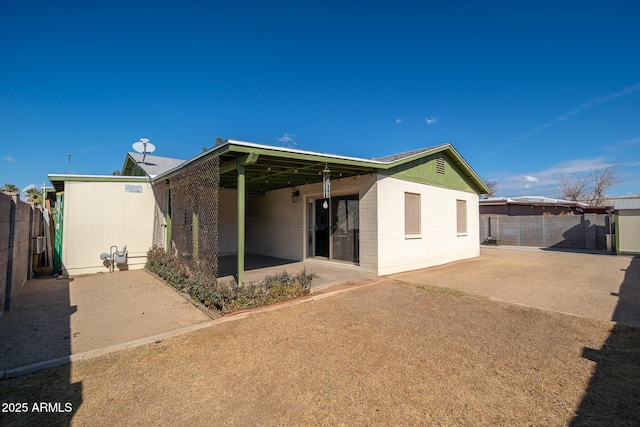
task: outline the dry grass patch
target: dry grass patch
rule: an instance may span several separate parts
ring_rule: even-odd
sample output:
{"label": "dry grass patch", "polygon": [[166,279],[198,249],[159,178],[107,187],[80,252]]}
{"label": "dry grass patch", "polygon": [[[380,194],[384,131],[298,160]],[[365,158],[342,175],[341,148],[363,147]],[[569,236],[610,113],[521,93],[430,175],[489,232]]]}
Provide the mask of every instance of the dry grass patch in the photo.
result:
{"label": "dry grass patch", "polygon": [[[75,409],[72,425],[224,425],[541,425],[599,425],[606,415],[606,425],[629,425],[638,418],[639,383],[637,375],[640,334],[637,328],[616,329],[612,323],[541,311],[433,288],[421,289],[389,279],[372,286],[270,312],[261,313],[151,345],[76,364],[70,370],[59,369],[0,383],[1,400],[32,400],[44,397],[62,399],[73,398],[75,389],[81,388],[82,404]],[[34,418],[3,414],[4,421],[22,425],[33,424]]]}

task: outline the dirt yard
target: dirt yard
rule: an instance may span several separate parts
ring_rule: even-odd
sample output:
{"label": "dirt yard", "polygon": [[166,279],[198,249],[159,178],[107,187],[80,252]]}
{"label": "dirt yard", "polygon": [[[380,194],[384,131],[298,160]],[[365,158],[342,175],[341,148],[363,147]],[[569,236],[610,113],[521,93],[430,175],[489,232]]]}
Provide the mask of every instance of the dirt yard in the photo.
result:
{"label": "dirt yard", "polygon": [[[422,271],[423,280],[411,282],[384,278],[373,284],[321,299],[264,312],[152,344],[20,378],[0,382],[0,403],[25,402],[30,406],[27,414],[0,412],[0,425],[223,425],[496,425],[522,426],[637,425],[640,414],[640,328],[507,303],[453,289],[432,286],[447,286],[446,277],[465,273],[472,283],[483,258]],[[555,269],[557,283],[568,283],[589,273],[589,261],[578,270],[558,253],[537,269]],[[637,283],[638,260],[628,259],[616,292],[622,299]],[[523,270],[512,264],[500,280],[525,282],[536,276],[528,268],[528,254],[522,253]],[[32,411],[33,403],[58,402],[61,412],[45,414]]]}

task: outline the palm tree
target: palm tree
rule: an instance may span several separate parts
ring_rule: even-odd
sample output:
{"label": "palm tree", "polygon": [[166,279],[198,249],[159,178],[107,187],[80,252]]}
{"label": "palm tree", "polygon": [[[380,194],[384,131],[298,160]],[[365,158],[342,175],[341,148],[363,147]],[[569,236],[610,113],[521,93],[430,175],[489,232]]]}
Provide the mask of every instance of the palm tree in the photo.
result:
{"label": "palm tree", "polygon": [[5,183],[4,186],[0,187],[0,191],[5,192],[9,192],[20,193],[20,188],[13,184],[11,184]]}
{"label": "palm tree", "polygon": [[28,202],[31,202],[37,204],[42,204],[42,193],[38,188],[34,187],[33,187],[31,188],[30,188],[25,192],[28,197]]}

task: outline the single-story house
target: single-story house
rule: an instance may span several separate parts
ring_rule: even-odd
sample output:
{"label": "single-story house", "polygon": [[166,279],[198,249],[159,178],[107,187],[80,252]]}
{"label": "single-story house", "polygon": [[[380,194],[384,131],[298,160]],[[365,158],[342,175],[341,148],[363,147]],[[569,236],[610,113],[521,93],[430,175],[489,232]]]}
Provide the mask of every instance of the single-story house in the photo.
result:
{"label": "single-story house", "polygon": [[[165,191],[156,211],[157,226],[166,233],[156,244],[179,251],[190,249],[180,236],[201,229],[203,218],[213,215],[202,208],[207,192],[217,191],[217,255],[238,254],[239,281],[242,277],[244,253],[250,253],[294,260],[314,258],[351,263],[375,274],[382,275],[427,267],[478,256],[478,196],[490,190],[450,143],[374,159],[357,158],[232,140],[228,140],[152,179],[157,192]],[[214,174],[197,167],[215,156],[219,169]],[[202,251],[197,239],[190,241],[194,252]],[[185,205],[186,198],[199,205],[197,209]],[[218,183],[211,181],[217,172]],[[329,182],[330,190],[326,189],[325,180]]]}
{"label": "single-story house", "polygon": [[127,245],[130,261],[127,268],[142,268],[147,250],[153,245],[191,257],[202,257],[205,253],[237,256],[237,280],[243,280],[245,253],[298,261],[310,258],[353,264],[366,271],[382,275],[422,268],[479,256],[478,196],[490,190],[450,143],[379,158],[358,158],[231,140],[227,140],[186,161],[128,152],[120,176],[49,175],[56,191],[64,191],[63,270],[66,274],[81,274],[107,270],[99,256],[113,245]]}
{"label": "single-story house", "polygon": [[640,254],[640,198],[630,198],[628,199],[620,199],[615,201],[616,221],[616,243],[617,253],[622,254]]}

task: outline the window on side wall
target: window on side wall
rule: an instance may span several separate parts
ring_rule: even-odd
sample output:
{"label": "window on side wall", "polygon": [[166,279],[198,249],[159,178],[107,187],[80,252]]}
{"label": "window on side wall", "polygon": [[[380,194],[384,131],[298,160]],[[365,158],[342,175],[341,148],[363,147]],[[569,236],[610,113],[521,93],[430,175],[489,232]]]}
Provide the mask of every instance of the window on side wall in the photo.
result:
{"label": "window on side wall", "polygon": [[420,207],[420,195],[412,193],[405,193],[405,238],[420,238],[421,236],[420,220],[421,216]]}
{"label": "window on side wall", "polygon": [[456,200],[457,207],[456,205],[457,221],[457,232],[458,236],[463,236],[467,235],[467,202],[464,200]]}

